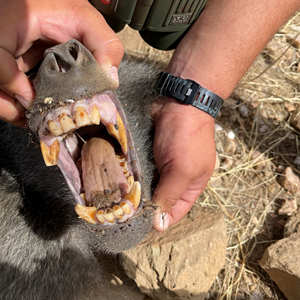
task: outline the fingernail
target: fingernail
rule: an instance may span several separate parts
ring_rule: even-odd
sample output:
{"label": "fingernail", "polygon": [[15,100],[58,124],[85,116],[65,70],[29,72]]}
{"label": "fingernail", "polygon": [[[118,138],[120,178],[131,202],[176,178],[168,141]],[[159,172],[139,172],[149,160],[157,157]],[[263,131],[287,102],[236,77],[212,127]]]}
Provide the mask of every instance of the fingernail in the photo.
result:
{"label": "fingernail", "polygon": [[111,78],[119,84],[118,70],[117,67],[113,66],[112,68],[111,66]]}
{"label": "fingernail", "polygon": [[169,214],[167,213],[156,213],[154,216],[154,228],[159,231],[163,231],[168,229],[169,225]]}
{"label": "fingernail", "polygon": [[27,110],[30,106],[30,105],[24,98],[19,95],[15,95],[15,97]]}

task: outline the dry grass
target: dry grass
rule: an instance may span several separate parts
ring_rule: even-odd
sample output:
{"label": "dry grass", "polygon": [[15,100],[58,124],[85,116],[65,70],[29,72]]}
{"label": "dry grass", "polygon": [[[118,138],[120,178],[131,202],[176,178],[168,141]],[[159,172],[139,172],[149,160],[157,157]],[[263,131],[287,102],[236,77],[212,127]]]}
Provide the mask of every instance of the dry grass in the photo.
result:
{"label": "dry grass", "polygon": [[[300,52],[300,12],[288,21],[272,39],[241,81],[229,100],[225,104],[216,122],[222,126],[223,130],[216,132],[216,144],[219,155],[220,166],[215,172],[208,186],[198,201],[199,206],[220,207],[224,213],[227,223],[228,243],[225,266],[219,274],[209,292],[207,298],[216,300],[227,299],[260,299],[253,297],[253,293],[258,293],[264,299],[285,299],[283,295],[263,270],[259,267],[258,262],[267,247],[283,237],[283,230],[287,217],[277,215],[282,199],[289,199],[293,196],[279,186],[276,180],[280,166],[291,166],[296,173],[300,173],[298,168],[293,162],[296,156],[300,156],[299,149],[299,134],[289,124],[289,114],[292,109],[299,110],[300,98],[300,67],[299,62]],[[138,38],[134,44],[130,38],[130,52],[140,57],[162,58],[169,59],[171,54],[151,49]],[[235,134],[235,138],[232,142],[226,134],[232,130]],[[240,112],[246,107],[248,114],[244,115]],[[229,143],[235,143],[236,149],[230,147]],[[123,42],[126,37],[127,33],[123,32]],[[254,157],[257,150],[260,154]],[[232,164],[229,168],[228,162]]]}
{"label": "dry grass", "polygon": [[[293,105],[295,110],[299,109],[300,100],[299,93],[300,89],[299,42],[293,42],[299,37],[300,21],[300,13],[298,13],[275,35],[242,80],[234,92],[231,100],[217,121],[224,129],[216,133],[216,140],[221,166],[215,173],[199,202],[202,206],[219,206],[223,211],[227,222],[229,243],[227,249],[225,266],[215,281],[209,293],[208,298],[213,299],[253,299],[253,292],[257,293],[264,299],[285,299],[283,295],[263,270],[259,267],[258,262],[267,247],[282,237],[284,225],[288,217],[276,215],[282,199],[289,199],[294,196],[283,189],[276,181],[278,165],[290,166],[299,174],[298,167],[292,163],[299,154],[299,134],[289,124],[289,111]],[[234,142],[238,148],[232,153],[226,153],[227,134],[229,130],[233,130],[236,135]],[[233,165],[222,170],[222,163],[226,166],[224,160],[225,156],[232,161]],[[248,109],[248,116],[242,116],[240,108],[242,105]],[[253,158],[254,151],[259,151],[260,156]]]}

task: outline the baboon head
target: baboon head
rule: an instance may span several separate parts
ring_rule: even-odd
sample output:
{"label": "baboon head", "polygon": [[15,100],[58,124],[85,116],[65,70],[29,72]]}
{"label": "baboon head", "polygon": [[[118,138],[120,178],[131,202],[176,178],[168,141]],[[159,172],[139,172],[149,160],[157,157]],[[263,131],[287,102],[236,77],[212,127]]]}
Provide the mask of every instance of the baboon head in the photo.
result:
{"label": "baboon head", "polygon": [[74,208],[81,222],[85,223],[90,232],[97,236],[100,249],[111,252],[119,252],[127,249],[135,245],[142,240],[152,227],[152,211],[148,207],[143,199],[149,199],[150,195],[145,191],[141,167],[127,118],[115,92],[117,85],[99,66],[92,55],[82,44],[74,39],[64,44],[46,50],[43,61],[33,82],[36,93],[36,98],[34,104],[27,113],[30,128],[39,138],[44,160],[47,166],[58,166],[65,178],[74,199]]}

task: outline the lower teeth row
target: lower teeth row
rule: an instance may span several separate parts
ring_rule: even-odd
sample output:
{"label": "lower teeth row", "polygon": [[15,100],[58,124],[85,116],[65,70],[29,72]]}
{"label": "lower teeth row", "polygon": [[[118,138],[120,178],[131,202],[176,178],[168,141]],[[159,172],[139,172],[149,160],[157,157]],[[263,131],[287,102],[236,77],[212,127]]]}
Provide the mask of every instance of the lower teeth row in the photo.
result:
{"label": "lower teeth row", "polygon": [[[116,218],[118,220],[122,220],[125,214],[129,216],[132,211],[128,203],[126,202],[121,202],[120,204],[113,207],[114,208],[109,208],[105,210],[99,210],[98,212],[96,206],[89,207],[78,204],[75,206],[75,210],[79,217],[92,224],[97,224],[97,220],[100,224],[104,224],[106,221],[110,223],[114,223]],[[124,200],[128,200],[133,206],[132,210],[133,209],[137,209],[139,205],[141,197],[141,186],[139,182],[135,180],[130,191],[127,195],[124,195]],[[83,196],[84,199],[84,195]]]}

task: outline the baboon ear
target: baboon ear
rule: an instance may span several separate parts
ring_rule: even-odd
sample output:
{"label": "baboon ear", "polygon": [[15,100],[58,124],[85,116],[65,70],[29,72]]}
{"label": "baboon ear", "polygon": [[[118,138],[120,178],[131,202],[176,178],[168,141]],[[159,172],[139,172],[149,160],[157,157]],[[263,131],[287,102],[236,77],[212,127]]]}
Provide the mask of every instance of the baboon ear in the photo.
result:
{"label": "baboon ear", "polygon": [[45,51],[44,60],[40,67],[39,72],[33,83],[36,91],[36,97],[35,102],[42,102],[47,98],[51,97],[56,102],[63,101],[67,99],[79,100],[85,97],[90,97],[98,93],[101,93],[107,90],[113,90],[117,88],[117,83],[114,81],[102,70],[93,56],[81,43],[76,40],[70,40],[65,44],[56,46]]}

